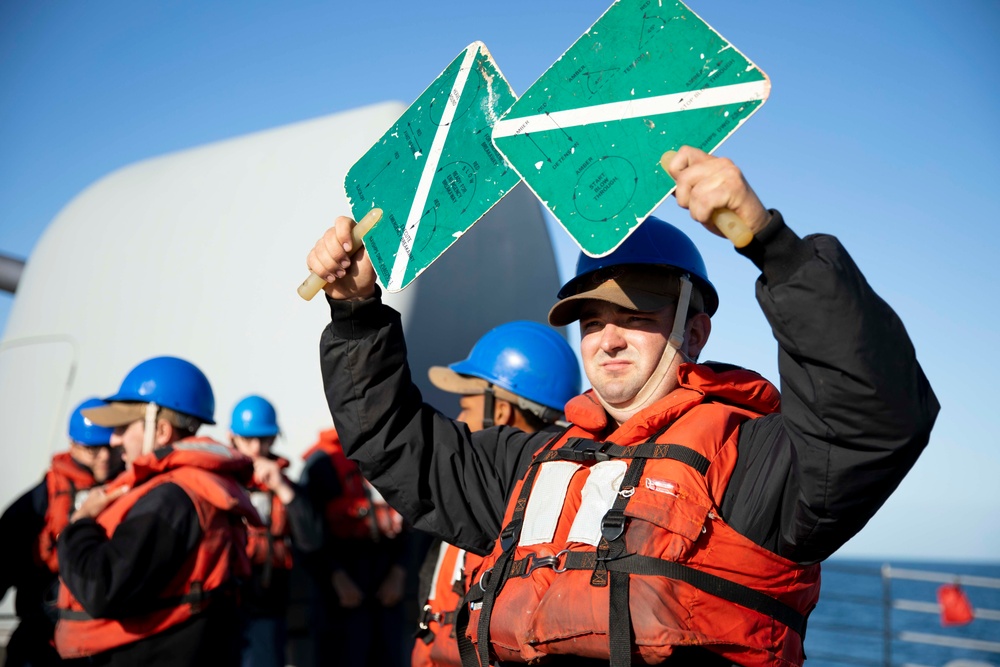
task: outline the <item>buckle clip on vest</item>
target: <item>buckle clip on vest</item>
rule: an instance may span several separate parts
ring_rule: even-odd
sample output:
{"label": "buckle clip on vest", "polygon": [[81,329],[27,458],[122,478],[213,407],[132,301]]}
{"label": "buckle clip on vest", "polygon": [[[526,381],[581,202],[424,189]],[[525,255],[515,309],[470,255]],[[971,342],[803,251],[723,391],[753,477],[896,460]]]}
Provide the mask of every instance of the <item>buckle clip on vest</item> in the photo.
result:
{"label": "buckle clip on vest", "polygon": [[193,582],[190,587],[190,591],[185,598],[190,604],[190,613],[197,614],[203,611],[207,603],[207,595],[203,590],[201,582]]}
{"label": "buckle clip on vest", "polygon": [[559,458],[578,462],[601,461],[608,461],[611,457],[605,452],[614,443],[606,442],[603,443],[592,440],[581,438],[573,438],[566,445],[559,450]]}
{"label": "buckle clip on vest", "polygon": [[421,630],[428,630],[430,621],[441,623],[442,618],[442,614],[438,613],[434,613],[430,604],[425,604],[418,619],[418,628]]}
{"label": "buckle clip on vest", "polygon": [[623,534],[626,521],[624,511],[612,508],[607,511],[602,520],[601,529],[602,535],[605,540],[610,543],[615,541]]}
{"label": "buckle clip on vest", "polygon": [[528,577],[535,569],[550,567],[556,573],[561,573],[567,570],[566,566],[559,567],[560,560],[569,553],[569,549],[564,549],[554,555],[541,557],[534,553],[529,553],[524,565],[525,571],[519,576]]}
{"label": "buckle clip on vest", "polygon": [[509,526],[504,529],[500,536],[501,550],[506,553],[513,545],[516,536],[514,526]]}
{"label": "buckle clip on vest", "polygon": [[432,621],[442,625],[447,624],[446,615],[440,612],[434,613],[430,604],[425,604],[422,609],[418,617],[418,629],[413,636],[428,645],[434,641],[435,637],[434,632],[430,630],[429,625]]}

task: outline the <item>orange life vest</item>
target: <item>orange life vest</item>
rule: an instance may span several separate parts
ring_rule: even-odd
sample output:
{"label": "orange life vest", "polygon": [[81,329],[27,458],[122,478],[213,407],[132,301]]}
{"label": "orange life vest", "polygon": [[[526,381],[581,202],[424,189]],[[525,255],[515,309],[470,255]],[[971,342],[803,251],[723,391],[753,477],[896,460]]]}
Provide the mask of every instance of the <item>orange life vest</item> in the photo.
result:
{"label": "orange life vest", "polygon": [[455,634],[455,618],[457,610],[462,603],[466,592],[465,586],[468,572],[475,570],[482,561],[481,557],[443,542],[437,555],[437,562],[432,576],[430,592],[419,616],[417,639],[411,657],[411,667],[436,667],[451,666],[460,667],[462,663]]}
{"label": "orange life vest", "polygon": [[67,451],[54,456],[45,477],[48,505],[45,515],[45,524],[37,540],[35,552],[35,561],[41,566],[46,566],[54,573],[58,574],[58,559],[56,549],[58,536],[69,523],[69,519],[75,508],[77,494],[93,487],[96,483],[91,472],[76,462]]}
{"label": "orange life vest", "polygon": [[215,595],[227,592],[233,578],[250,575],[250,566],[246,552],[246,532],[243,520],[258,526],[260,521],[243,487],[252,473],[252,461],[233,449],[206,438],[190,438],[138,458],[129,472],[116,479],[114,486],[129,483],[131,490],[106,508],[96,519],[110,539],[136,502],[155,487],[167,483],[175,484],[185,491],[194,504],[203,536],[185,565],[161,592],[156,609],[143,615],[121,619],[92,618],[83,608],[64,583],[60,584],[58,604],[60,616],[55,633],[55,645],[61,656],[68,659],[94,655],[156,635],[189,619],[207,606]]}
{"label": "orange life vest", "polygon": [[[268,564],[275,568],[289,570],[292,566],[292,554],[290,542],[290,533],[285,506],[274,492],[252,479],[247,488],[251,495],[251,500],[263,522],[263,526],[248,526],[248,534],[247,553],[252,563],[257,566]],[[289,461],[280,457],[274,458],[282,470],[289,466]]]}
{"label": "orange life vest", "polygon": [[698,645],[747,667],[802,665],[805,620],[819,598],[820,566],[800,566],[757,545],[728,526],[718,510],[736,462],[739,427],[746,421],[780,409],[778,389],[756,374],[740,369],[717,371],[705,365],[683,364],[678,371],[680,387],[599,440],[596,435],[606,432],[608,415],[589,391],[567,404],[567,417],[574,425],[540,452],[513,491],[497,545],[469,580],[484,596],[470,606],[469,633],[484,665],[490,651],[503,661],[528,662],[559,654],[610,660],[612,665],[629,665],[634,660],[655,665],[670,656],[675,646]]}
{"label": "orange life vest", "polygon": [[393,530],[389,527],[402,521],[397,512],[380,498],[373,498],[373,490],[364,479],[356,463],[346,457],[335,429],[321,431],[319,441],[303,455],[303,459],[308,459],[317,452],[322,452],[329,456],[341,486],[341,494],[331,500],[323,510],[326,522],[333,536],[344,539],[365,539],[377,541],[384,537],[394,537],[398,530]]}

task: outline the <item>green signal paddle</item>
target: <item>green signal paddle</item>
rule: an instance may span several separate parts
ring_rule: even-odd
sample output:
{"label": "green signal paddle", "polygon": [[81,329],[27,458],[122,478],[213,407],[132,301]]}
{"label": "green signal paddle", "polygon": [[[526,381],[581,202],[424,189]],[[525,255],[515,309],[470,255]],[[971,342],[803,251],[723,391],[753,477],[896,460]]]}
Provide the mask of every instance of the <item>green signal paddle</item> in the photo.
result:
{"label": "green signal paddle", "polygon": [[482,42],[475,42],[465,49],[352,167],[345,178],[345,188],[355,220],[378,207],[385,214],[362,238],[382,287],[393,293],[406,287],[519,182],[519,178],[495,148],[490,138],[493,125],[517,98]]}
{"label": "green signal paddle", "polygon": [[[517,99],[482,42],[475,42],[460,53],[371,148],[352,166],[345,179],[345,188],[355,219],[361,220],[374,209],[385,211],[369,230],[360,233],[381,285],[391,293],[405,288],[521,180],[491,143],[490,132],[502,113]],[[326,282],[317,276],[309,278],[317,292]]]}
{"label": "green signal paddle", "polygon": [[[761,70],[679,0],[618,0],[529,88],[492,129],[495,146],[586,253],[596,257],[611,253],[673,190],[676,184],[659,162],[665,152],[687,144],[711,153],[763,105],[770,91],[770,81]],[[723,214],[720,229],[727,225]]]}

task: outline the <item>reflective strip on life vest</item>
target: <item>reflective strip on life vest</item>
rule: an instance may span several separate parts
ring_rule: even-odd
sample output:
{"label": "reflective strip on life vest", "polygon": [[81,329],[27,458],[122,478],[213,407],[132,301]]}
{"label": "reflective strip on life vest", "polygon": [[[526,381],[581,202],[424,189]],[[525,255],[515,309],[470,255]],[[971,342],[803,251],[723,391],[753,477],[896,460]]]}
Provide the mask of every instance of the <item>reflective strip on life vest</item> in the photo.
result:
{"label": "reflective strip on life vest", "polygon": [[443,562],[449,547],[448,543],[442,541],[439,548],[439,551],[431,580],[431,585],[429,594],[426,600],[430,601],[435,599],[438,579]]}
{"label": "reflective strip on life vest", "polygon": [[[602,535],[602,522],[605,515],[611,508],[619,494],[619,490],[628,466],[624,461],[603,461],[597,463],[590,468],[588,477],[581,491],[581,504],[567,537],[567,542],[578,542],[597,547]],[[566,498],[559,505],[561,510]]]}
{"label": "reflective strip on life vest", "polygon": [[466,551],[463,549],[458,552],[456,556],[455,562],[450,581],[454,586],[455,582],[464,582],[464,568],[466,557]]}
{"label": "reflective strip on life vest", "polygon": [[562,512],[563,503],[573,476],[583,465],[566,461],[555,461],[539,465],[531,494],[527,501],[527,506],[520,529],[519,546],[528,546],[547,543],[552,540]]}

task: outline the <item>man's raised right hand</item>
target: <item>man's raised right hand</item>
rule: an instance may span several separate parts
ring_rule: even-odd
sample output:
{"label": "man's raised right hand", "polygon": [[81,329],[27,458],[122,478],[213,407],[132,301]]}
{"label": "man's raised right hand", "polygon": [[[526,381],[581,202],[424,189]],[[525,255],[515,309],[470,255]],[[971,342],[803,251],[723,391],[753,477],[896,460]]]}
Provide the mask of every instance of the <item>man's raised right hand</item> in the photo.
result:
{"label": "man's raised right hand", "polygon": [[351,237],[351,230],[357,223],[349,217],[341,216],[336,219],[334,223],[316,243],[306,259],[309,270],[326,280],[324,290],[331,298],[343,300],[359,300],[371,297],[375,291],[376,274],[363,246],[355,252]]}

